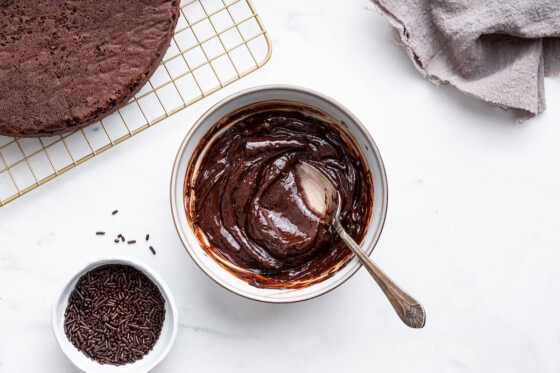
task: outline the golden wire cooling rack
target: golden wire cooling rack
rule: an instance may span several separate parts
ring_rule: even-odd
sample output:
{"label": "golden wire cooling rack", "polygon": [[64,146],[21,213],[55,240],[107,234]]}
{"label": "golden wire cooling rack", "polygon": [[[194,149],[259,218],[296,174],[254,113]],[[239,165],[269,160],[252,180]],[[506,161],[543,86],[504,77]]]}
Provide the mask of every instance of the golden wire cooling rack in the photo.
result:
{"label": "golden wire cooling rack", "polygon": [[53,137],[33,138],[19,138],[0,136],[0,206],[4,205],[125,140],[263,66],[269,60],[271,53],[271,42],[250,0],[181,0],[181,13],[172,42],[160,66],[145,86],[128,104],[112,115],[90,126],[72,133]]}

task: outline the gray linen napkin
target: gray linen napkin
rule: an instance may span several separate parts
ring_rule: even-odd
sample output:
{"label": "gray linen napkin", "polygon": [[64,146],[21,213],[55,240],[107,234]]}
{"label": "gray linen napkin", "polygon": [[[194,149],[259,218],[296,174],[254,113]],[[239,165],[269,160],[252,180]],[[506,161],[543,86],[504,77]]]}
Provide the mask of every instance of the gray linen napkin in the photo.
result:
{"label": "gray linen napkin", "polygon": [[545,110],[544,77],[560,75],[560,0],[371,0],[387,17],[397,32],[406,51],[416,67],[423,75],[438,83],[449,83],[465,93],[494,104],[513,110],[519,119],[524,120]]}

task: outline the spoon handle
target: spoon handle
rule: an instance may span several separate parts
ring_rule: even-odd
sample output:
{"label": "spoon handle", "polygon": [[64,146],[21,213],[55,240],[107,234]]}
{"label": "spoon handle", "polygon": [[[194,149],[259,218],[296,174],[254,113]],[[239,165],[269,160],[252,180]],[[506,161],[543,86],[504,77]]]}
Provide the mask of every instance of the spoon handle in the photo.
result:
{"label": "spoon handle", "polygon": [[401,319],[407,326],[414,328],[421,328],[425,325],[426,317],[425,311],[421,304],[403,290],[390,279],[364,252],[361,248],[345,230],[338,219],[334,219],[333,225],[340,237],[359,259],[378,284]]}

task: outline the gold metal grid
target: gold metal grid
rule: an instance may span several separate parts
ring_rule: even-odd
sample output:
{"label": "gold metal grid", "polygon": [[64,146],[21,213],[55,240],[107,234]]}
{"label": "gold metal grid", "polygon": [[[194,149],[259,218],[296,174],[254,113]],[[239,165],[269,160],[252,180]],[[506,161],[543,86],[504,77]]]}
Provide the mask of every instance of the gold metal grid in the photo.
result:
{"label": "gold metal grid", "polygon": [[249,0],[182,0],[180,17],[170,46],[161,64],[149,81],[129,103],[112,115],[90,126],[72,133],[53,137],[31,138],[19,138],[0,136],[0,207],[112,147],[263,66],[271,56],[271,43],[262,23]]}

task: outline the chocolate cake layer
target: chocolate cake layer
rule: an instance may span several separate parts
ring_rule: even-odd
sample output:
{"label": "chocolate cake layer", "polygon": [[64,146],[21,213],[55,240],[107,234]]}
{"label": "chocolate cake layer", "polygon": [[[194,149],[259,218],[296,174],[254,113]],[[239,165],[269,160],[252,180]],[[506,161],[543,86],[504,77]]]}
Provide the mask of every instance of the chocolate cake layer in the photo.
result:
{"label": "chocolate cake layer", "polygon": [[47,136],[73,131],[93,123],[110,114],[128,102],[148,80],[160,63],[170,43],[179,14],[179,0],[133,0],[127,1],[67,0],[0,0],[0,134],[5,135],[27,137]]}

